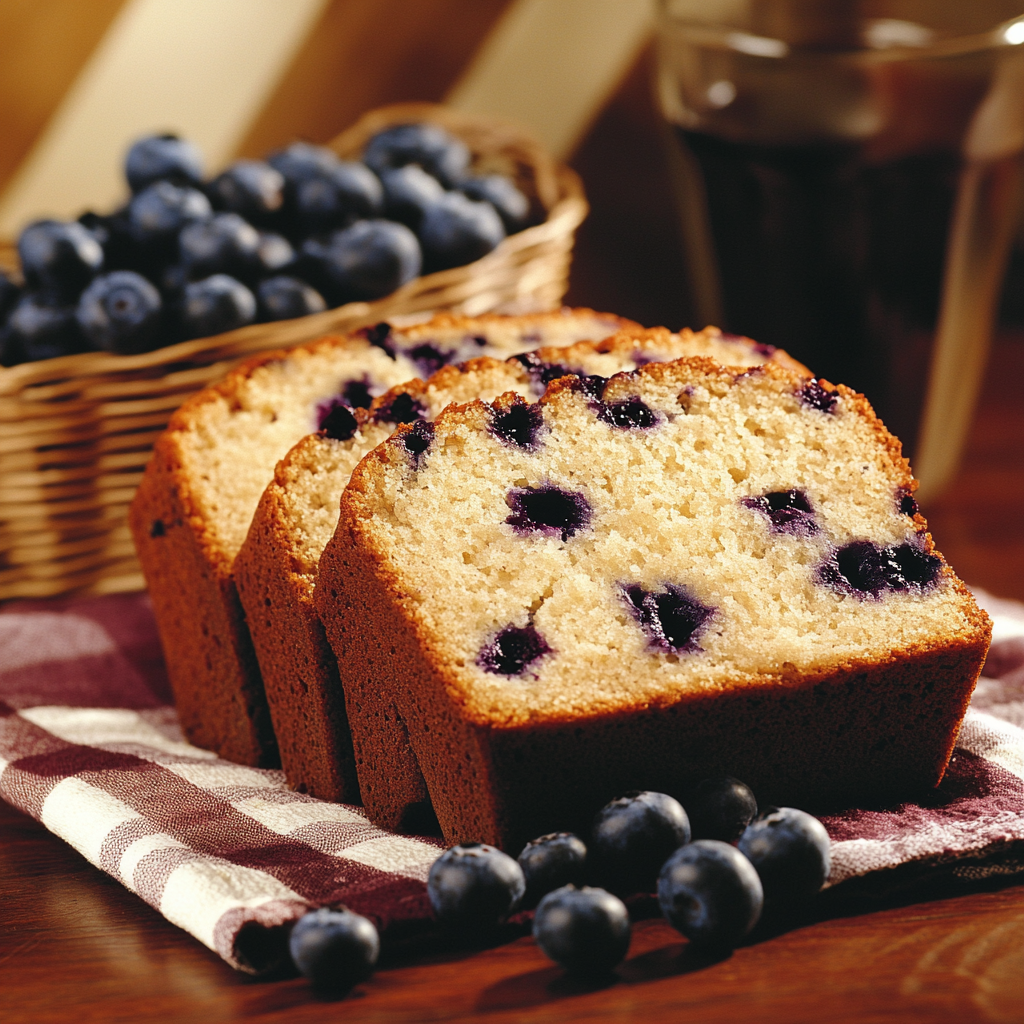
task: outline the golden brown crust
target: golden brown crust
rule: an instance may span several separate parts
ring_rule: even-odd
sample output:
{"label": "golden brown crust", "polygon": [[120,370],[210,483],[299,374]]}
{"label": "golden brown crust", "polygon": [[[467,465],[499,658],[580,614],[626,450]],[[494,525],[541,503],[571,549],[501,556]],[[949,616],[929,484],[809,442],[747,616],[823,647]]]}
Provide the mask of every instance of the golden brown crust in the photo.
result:
{"label": "golden brown crust", "polygon": [[[738,679],[715,688],[665,692],[663,699],[623,705],[612,713],[565,716],[508,724],[481,716],[442,654],[445,645],[429,628],[369,526],[377,481],[400,455],[400,440],[412,427],[403,427],[360,462],[342,499],[338,531],[323,556],[315,603],[341,661],[344,686],[376,694],[387,687],[405,721],[447,841],[490,841],[514,852],[523,841],[548,830],[585,827],[595,808],[629,788],[652,788],[679,793],[701,777],[720,772],[754,780],[759,800],[817,807],[829,802],[900,798],[940,781],[988,647],[991,626],[964,586],[943,562],[944,582],[960,597],[967,624],[958,634],[912,644],[882,657],[840,659],[817,670]],[[612,389],[628,389],[641,376],[675,385],[699,377],[710,387],[727,388],[751,371],[730,370],[708,360],[694,359],[647,367],[612,379]],[[878,440],[877,453],[890,479],[911,491],[914,483],[900,447],[861,395],[822,381],[822,388],[839,393],[846,409],[863,419]],[[489,414],[483,402],[451,406],[434,423],[439,435],[457,424],[480,427]],[[806,385],[806,377],[791,368],[770,364],[756,370],[785,396]],[[552,405],[579,386],[565,378],[551,384],[541,402]],[[339,586],[361,595],[359,605],[338,601]],[[922,516],[913,519],[929,550],[935,550]],[[350,683],[345,660],[360,657]],[[378,752],[386,772],[387,750]]]}
{"label": "golden brown crust", "polygon": [[259,671],[242,610],[230,576],[218,554],[202,544],[203,533],[187,500],[182,500],[180,467],[171,438],[160,438],[129,511],[129,522],[150,592],[169,675],[183,729],[192,742],[237,763],[255,766],[274,766],[277,762],[277,753]]}
{"label": "golden brown crust", "polygon": [[[277,753],[262,678],[233,574],[235,559],[203,508],[183,459],[191,433],[213,404],[226,404],[228,411],[237,410],[243,391],[259,371],[278,361],[301,358],[348,346],[361,332],[346,336],[327,335],[289,350],[271,351],[248,359],[229,372],[224,379],[190,398],[175,412],[155,448],[132,509],[130,523],[159,622],[169,673],[186,733],[195,742],[241,764],[277,764]],[[511,318],[496,315],[477,318],[449,315],[399,330],[408,338],[425,337],[437,330],[486,330],[488,325],[513,323],[523,329],[593,316],[610,330],[634,326],[631,321],[587,310],[565,310]],[[339,775],[331,783],[333,769],[325,768],[315,786],[343,786]],[[291,625],[296,631],[316,629],[298,610]],[[345,757],[343,737],[329,748]],[[162,535],[150,536],[157,521],[167,524]]]}
{"label": "golden brown crust", "polygon": [[[306,587],[297,585],[296,572],[287,538],[281,536],[280,493],[272,484],[261,499],[246,541],[235,561],[234,578],[243,606],[248,609],[248,625],[261,670],[281,759],[289,784],[297,790],[328,801],[360,802],[355,760],[341,689],[337,679],[337,668]],[[299,714],[281,713],[288,708]]]}

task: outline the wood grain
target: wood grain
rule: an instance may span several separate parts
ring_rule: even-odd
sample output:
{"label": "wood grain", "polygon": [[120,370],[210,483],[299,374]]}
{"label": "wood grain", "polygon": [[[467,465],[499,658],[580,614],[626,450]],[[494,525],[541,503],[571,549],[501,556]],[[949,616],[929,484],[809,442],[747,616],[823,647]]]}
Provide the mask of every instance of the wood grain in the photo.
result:
{"label": "wood grain", "polygon": [[350,1022],[470,1021],[519,1022],[634,1020],[724,1022],[942,1022],[987,1021],[1010,1024],[1024,1017],[1024,887],[1016,886],[817,922],[747,946],[716,963],[696,957],[677,933],[658,919],[638,923],[628,957],[611,984],[595,987],[569,980],[525,937],[482,951],[421,950],[394,956],[342,1003],[319,1000],[300,977],[253,981],[236,973],[31,819],[0,803],[0,885],[4,894],[0,922],[0,1018],[11,1024],[130,1021],[134,1024],[244,1021],[300,1023],[341,1019]]}

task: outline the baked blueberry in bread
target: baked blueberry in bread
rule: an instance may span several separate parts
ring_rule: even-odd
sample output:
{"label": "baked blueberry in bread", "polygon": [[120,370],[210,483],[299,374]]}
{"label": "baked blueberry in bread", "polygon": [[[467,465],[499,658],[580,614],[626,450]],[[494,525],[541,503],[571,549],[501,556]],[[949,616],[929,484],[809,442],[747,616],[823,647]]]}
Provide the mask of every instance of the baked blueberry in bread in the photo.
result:
{"label": "baked blueberry in bread", "polygon": [[611,315],[568,309],[551,313],[517,317],[486,316],[475,319],[444,314],[427,323],[396,330],[384,323],[345,337],[324,338],[285,352],[269,353],[246,362],[219,383],[190,398],[175,414],[157,444],[131,509],[130,524],[153,603],[181,722],[191,741],[242,764],[271,764],[277,755],[259,671],[233,577],[234,562],[263,491],[273,477],[275,463],[301,438],[320,427],[338,406],[360,407],[395,384],[476,355],[509,355],[545,344],[568,345],[583,338],[602,338],[631,323]]}
{"label": "baked blueberry in bread", "polygon": [[[341,407],[319,432],[303,439],[283,458],[259,505],[235,563],[234,576],[250,630],[286,775],[292,786],[326,799],[350,799],[353,788],[345,773],[351,761],[348,718],[355,716],[366,720],[356,735],[374,731],[390,738],[365,750],[357,743],[355,756],[363,802],[372,819],[385,826],[414,830],[428,795],[405,735],[405,727],[389,701],[382,701],[371,689],[344,709],[336,663],[312,603],[319,558],[336,525],[340,496],[359,460],[403,423],[433,420],[448,404],[516,392],[522,399],[495,416],[490,429],[504,444],[528,449],[538,443],[543,416],[536,402],[549,380],[572,372],[584,377],[609,375],[654,361],[672,360],[685,355],[707,355],[742,366],[757,366],[769,359],[802,370],[780,350],[766,351],[748,340],[723,335],[712,327],[698,334],[632,328],[599,342],[582,341],[570,347],[541,349],[502,361],[482,357],[458,366],[445,366],[427,381],[412,380],[375,399],[369,416]],[[538,498],[523,494],[520,515],[527,516]],[[385,754],[385,764],[376,763],[374,751]]]}
{"label": "baked blueberry in bread", "polygon": [[[919,793],[942,777],[990,639],[990,623],[934,547],[924,519],[904,501],[916,486],[898,445],[861,396],[771,364],[744,370],[695,359],[651,365],[610,378],[563,378],[552,383],[536,408],[507,436],[500,427],[524,400],[516,394],[450,407],[433,421],[405,425],[359,463],[341,499],[338,529],[320,559],[315,598],[350,703],[370,692],[390,697],[398,708],[447,842],[484,841],[513,850],[531,837],[559,828],[577,830],[609,799],[631,789],[681,794],[700,779],[724,773],[746,779],[761,802],[801,805]],[[387,742],[382,732],[356,738],[357,745]]]}

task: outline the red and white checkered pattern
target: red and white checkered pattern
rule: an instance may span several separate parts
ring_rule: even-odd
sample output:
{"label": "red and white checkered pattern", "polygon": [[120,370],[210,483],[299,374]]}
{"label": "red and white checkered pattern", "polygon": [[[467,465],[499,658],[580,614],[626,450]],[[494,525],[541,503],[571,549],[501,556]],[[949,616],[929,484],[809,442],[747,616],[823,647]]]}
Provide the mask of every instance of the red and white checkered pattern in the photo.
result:
{"label": "red and white checkered pattern", "polygon": [[[36,819],[236,968],[255,973],[272,966],[282,950],[286,925],[313,906],[342,903],[372,919],[386,935],[430,926],[425,879],[440,842],[389,834],[370,824],[358,808],[324,802],[288,790],[281,772],[236,766],[184,742],[171,701],[147,596],[138,594],[73,601],[23,602],[0,608],[0,796]],[[993,653],[943,784],[919,803],[881,809],[855,809],[823,819],[833,841],[832,886],[877,873],[879,878],[944,867],[969,878],[1024,870],[1024,723],[1024,607],[978,595],[997,623]]]}

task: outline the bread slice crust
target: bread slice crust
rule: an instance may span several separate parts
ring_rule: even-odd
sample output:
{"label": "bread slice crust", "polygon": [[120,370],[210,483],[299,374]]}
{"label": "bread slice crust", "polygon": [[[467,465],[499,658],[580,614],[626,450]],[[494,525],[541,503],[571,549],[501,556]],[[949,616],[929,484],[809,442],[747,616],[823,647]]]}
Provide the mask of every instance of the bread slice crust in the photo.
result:
{"label": "bread slice crust", "polygon": [[[388,438],[395,424],[377,418],[403,397],[431,421],[449,404],[514,392],[531,402],[544,393],[538,367],[549,375],[561,368],[580,374],[610,374],[687,354],[709,356],[743,367],[756,367],[767,361],[811,375],[784,352],[710,329],[673,335],[664,328],[627,328],[599,342],[581,341],[570,346],[539,348],[527,360],[481,357],[441,369],[427,380],[413,379],[376,398],[352,439],[335,440],[321,433],[303,438],[278,464],[273,482],[265,490],[233,569],[258,659],[286,775],[291,786],[325,799],[343,799],[353,791],[344,767],[353,760],[363,803],[371,819],[385,827],[407,829],[426,819],[427,793],[400,716],[391,702],[369,687],[354,692],[343,709],[337,665],[312,603],[319,557],[336,524],[341,492],[360,456]],[[349,729],[353,716],[367,720],[360,727]],[[366,748],[362,737],[381,736]]]}
{"label": "bread slice crust", "polygon": [[[630,320],[585,309],[564,309],[539,315],[467,317],[449,313],[391,332],[392,348],[370,331],[321,338],[287,351],[268,352],[244,361],[222,380],[191,397],[176,411],[156,445],[129,513],[129,523],[153,603],[172,688],[186,734],[193,742],[240,764],[272,766],[280,762],[259,666],[234,577],[234,563],[263,490],[273,477],[273,467],[295,442],[316,428],[316,406],[337,396],[343,383],[366,380],[378,393],[417,374],[416,351],[440,339],[451,352],[440,352],[439,358],[482,351],[515,352],[530,349],[548,336],[569,343],[581,337],[606,336],[626,327],[641,329]],[[354,766],[342,748],[337,753],[349,800],[358,796]]]}
{"label": "bread slice crust", "polygon": [[[834,486],[873,501],[881,542],[907,538],[940,564],[932,589],[871,599],[813,584],[808,600],[850,620],[829,654],[828,637],[799,664],[786,659],[757,671],[730,650],[730,623],[743,620],[742,608],[718,589],[723,627],[691,661],[663,653],[643,655],[642,637],[619,665],[608,659],[600,687],[584,676],[574,692],[570,675],[539,667],[533,681],[491,678],[466,656],[465,615],[439,628],[439,600],[390,539],[408,530],[400,495],[414,489],[421,498],[435,484],[418,483],[402,445],[407,427],[363,459],[344,494],[337,532],[321,559],[315,601],[348,687],[389,690],[404,721],[447,841],[491,841],[510,849],[541,832],[578,826],[605,801],[631,788],[659,788],[678,793],[701,777],[721,771],[748,779],[762,802],[790,802],[810,806],[891,798],[937,784],[945,769],[990,639],[990,623],[935,549],[922,517],[879,511],[877,495],[891,490],[893,504],[916,487],[898,445],[859,394],[820,382],[865,447],[863,483],[841,480],[860,466],[833,466]],[[807,379],[771,364],[756,372],[725,369],[706,360],[683,360],[612,378],[602,400],[645,399],[712,404],[748,385],[795,416],[806,415],[799,397]],[[451,462],[479,463],[493,412],[480,402],[449,409],[438,418],[425,466],[452,450]],[[817,539],[768,536],[764,548],[811,557],[793,571],[808,578],[827,551],[823,536],[843,525],[828,521],[827,495],[817,495],[826,521]],[[566,415],[565,431],[587,416],[588,401],[572,381],[552,383],[541,403],[547,420]],[[896,627],[892,640],[859,653],[855,641],[863,619],[876,631],[889,615]],[[827,444],[837,428],[814,409],[806,411],[813,444]],[[724,524],[739,518],[748,530],[769,533],[754,513],[736,509],[731,497],[720,517]],[[538,539],[524,543],[523,565],[544,555]],[[548,619],[551,648],[559,649],[558,620]],[[784,463],[786,445],[780,440],[768,453]],[[445,546],[425,528],[424,549]],[[638,665],[635,685],[623,674],[622,665]],[[583,488],[593,471],[582,468],[575,481]],[[640,664],[646,656],[659,660],[656,672]],[[634,628],[626,615],[617,636]],[[737,629],[734,641],[749,644],[749,637]],[[930,626],[914,617],[931,614]],[[448,565],[439,554],[438,574]]]}

